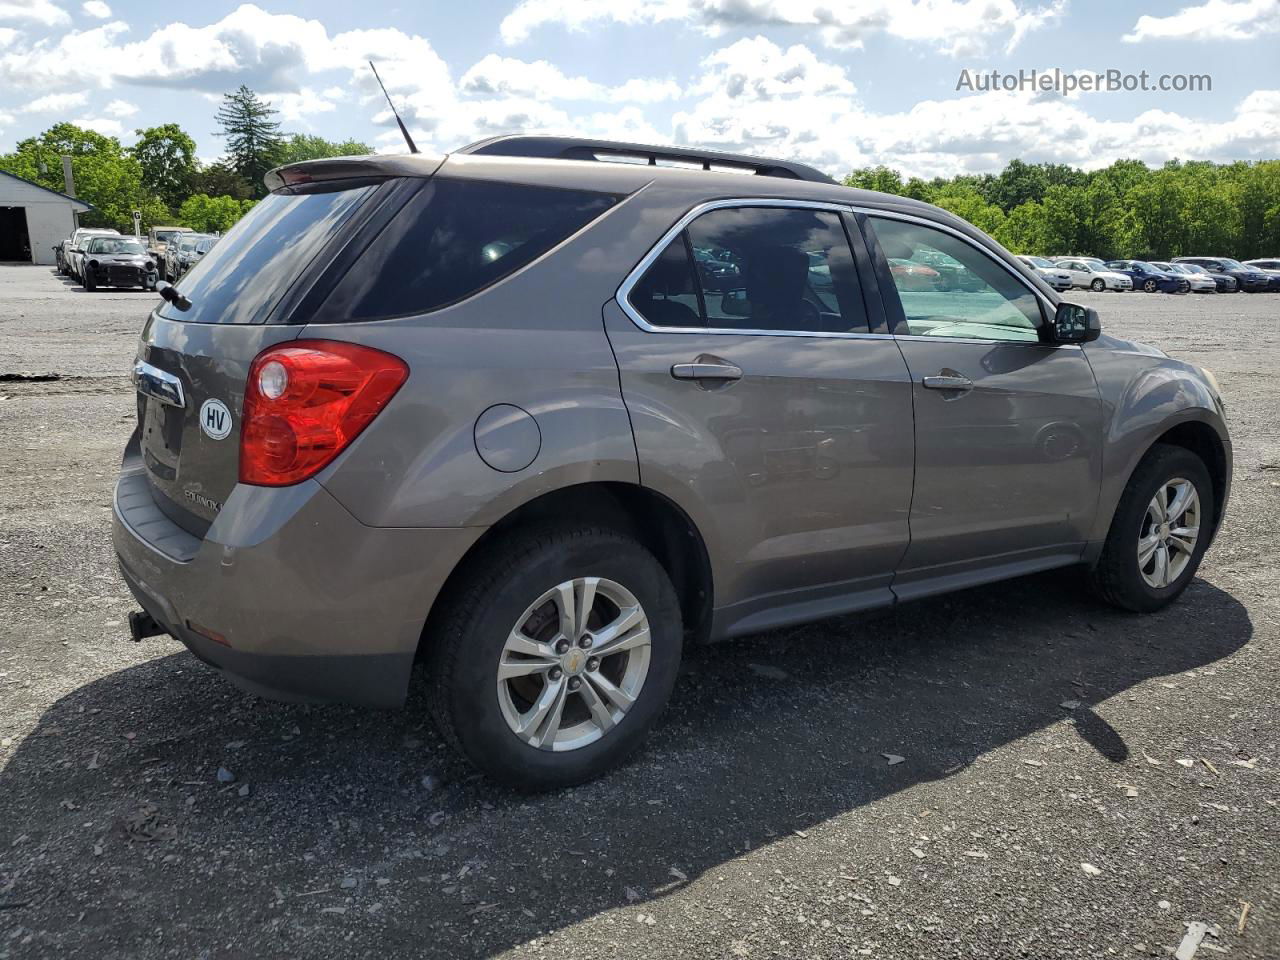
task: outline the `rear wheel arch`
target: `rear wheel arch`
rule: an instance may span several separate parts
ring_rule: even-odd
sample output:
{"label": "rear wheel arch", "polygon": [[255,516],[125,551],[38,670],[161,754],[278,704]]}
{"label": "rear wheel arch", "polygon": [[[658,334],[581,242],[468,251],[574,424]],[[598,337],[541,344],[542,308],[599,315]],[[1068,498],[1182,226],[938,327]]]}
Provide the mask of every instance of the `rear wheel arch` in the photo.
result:
{"label": "rear wheel arch", "polygon": [[534,529],[593,526],[610,529],[634,539],[652,553],[664,569],[676,591],[687,636],[695,643],[709,636],[713,595],[713,584],[709,553],[701,533],[683,510],[668,498],[639,484],[611,481],[574,484],[543,494],[516,507],[489,528],[456,565],[439,592],[425,623],[419,646],[419,657],[424,655],[450,597],[456,595],[501,544],[515,534]]}

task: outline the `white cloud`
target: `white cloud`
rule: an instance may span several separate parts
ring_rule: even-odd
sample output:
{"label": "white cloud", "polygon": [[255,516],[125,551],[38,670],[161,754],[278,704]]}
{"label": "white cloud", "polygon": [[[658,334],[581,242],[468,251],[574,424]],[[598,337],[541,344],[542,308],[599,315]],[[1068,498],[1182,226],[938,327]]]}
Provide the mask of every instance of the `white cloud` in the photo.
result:
{"label": "white cloud", "polygon": [[102,0],[86,0],[81,7],[84,13],[97,19],[106,19],[110,17],[112,13],[110,6]]}
{"label": "white cloud", "polygon": [[506,96],[527,97],[539,100],[604,100],[621,103],[654,103],[679,97],[682,91],[678,83],[670,79],[634,78],[612,88],[581,77],[568,77],[560,68],[544,60],[531,62],[489,54],[464,73],[458,84],[459,92],[465,95],[496,97]]}
{"label": "white cloud", "polygon": [[82,117],[72,121],[78,126],[109,136],[118,137],[123,133],[123,126],[120,120],[112,118],[100,117]]}
{"label": "white cloud", "polygon": [[281,120],[287,124],[295,124],[314,114],[332,112],[338,107],[335,101],[345,93],[340,87],[321,92],[306,87],[295,93],[264,94],[264,99],[268,100],[278,110]]}
{"label": "white cloud", "polygon": [[137,113],[139,109],[135,104],[121,99],[114,99],[108,103],[103,111],[110,116],[118,118],[125,118],[133,115]]}
{"label": "white cloud", "polygon": [[34,100],[18,108],[27,113],[34,113],[57,112],[83,106],[88,101],[88,94],[84,92],[74,92],[70,93],[56,93],[45,95]]}
{"label": "white cloud", "polygon": [[732,29],[803,27],[816,31],[825,45],[841,48],[861,47],[865,36],[882,31],[902,39],[929,44],[955,56],[979,54],[994,36],[1007,36],[1005,50],[1012,50],[1026,33],[1062,15],[1067,0],[1054,0],[1044,7],[1031,7],[1012,0],[633,0],[629,3],[586,3],[579,0],[522,0],[500,25],[501,36],[508,45],[523,42],[539,27],[555,23],[576,31],[602,20],[629,25],[682,21],[696,25],[711,37]]}
{"label": "white cloud", "polygon": [[49,0],[0,0],[0,21],[29,21],[49,26],[57,26],[69,22],[70,18],[65,11]]}
{"label": "white cloud", "polygon": [[1169,16],[1141,15],[1132,31],[1123,37],[1126,42],[1136,43],[1152,39],[1249,39],[1264,33],[1273,33],[1280,29],[1280,0],[1207,0],[1202,4],[1184,7]]}

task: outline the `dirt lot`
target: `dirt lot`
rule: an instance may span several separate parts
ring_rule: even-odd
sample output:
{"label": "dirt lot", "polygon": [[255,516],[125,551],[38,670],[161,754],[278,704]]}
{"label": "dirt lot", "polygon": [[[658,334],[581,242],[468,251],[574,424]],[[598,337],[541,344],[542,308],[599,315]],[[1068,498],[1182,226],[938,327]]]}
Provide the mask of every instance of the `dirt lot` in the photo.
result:
{"label": "dirt lot", "polygon": [[1237,473],[1226,527],[1184,600],[1155,617],[1124,616],[1089,599],[1075,574],[1052,574],[693,652],[657,736],[638,759],[608,779],[565,794],[528,798],[494,789],[447,752],[424,713],[420,690],[400,713],[271,704],[240,693],[169,640],[127,642],[128,596],[115,571],[109,537],[110,492],[133,412],[127,371],[152,293],[84,293],[42,268],[0,267],[0,443],[7,463],[0,491],[0,957],[184,958],[406,956],[1053,958],[1169,956],[1196,920],[1212,925],[1197,957],[1280,958],[1280,581],[1274,552],[1280,527],[1280,296],[1081,295],[1102,309],[1106,327],[1214,369],[1230,402]]}

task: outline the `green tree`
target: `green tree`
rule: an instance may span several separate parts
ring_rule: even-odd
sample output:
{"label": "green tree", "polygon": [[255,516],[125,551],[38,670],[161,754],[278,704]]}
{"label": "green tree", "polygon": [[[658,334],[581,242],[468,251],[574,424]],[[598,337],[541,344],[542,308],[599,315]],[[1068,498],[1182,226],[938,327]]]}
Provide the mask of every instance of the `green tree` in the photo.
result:
{"label": "green tree", "polygon": [[195,141],[176,123],[168,123],[159,126],[136,130],[137,142],[128,150],[141,166],[144,187],[175,209],[191,191],[192,181],[197,169]]}
{"label": "green tree", "polygon": [[60,156],[70,155],[77,197],[94,206],[94,210],[80,216],[80,222],[86,226],[112,227],[128,233],[133,228],[132,211],[139,210],[142,214],[144,227],[168,219],[169,213],[163,201],[145,187],[141,165],[116,139],[66,123],[59,123],[38,136],[21,140],[13,152],[0,156],[0,168],[59,192],[65,190]]}
{"label": "green tree", "polygon": [[1020,254],[1035,255],[1045,255],[1053,251],[1053,246],[1048,240],[1042,204],[1032,201],[1028,201],[1018,205],[1007,215],[994,234],[995,239],[1009,250]]}
{"label": "green tree", "polygon": [[950,183],[934,191],[932,202],[966,220],[985,232],[993,234],[997,232],[1005,218],[1004,212],[996,205],[986,200],[973,180],[959,178],[957,182]]}
{"label": "green tree", "polygon": [[884,166],[852,171],[843,181],[845,186],[904,196],[904,186],[901,176],[897,171]]}
{"label": "green tree", "polygon": [[186,199],[182,204],[178,214],[180,225],[187,226],[199,232],[212,233],[223,233],[230,229],[254,205],[256,201],[224,196],[211,197],[203,194],[196,194]]}
{"label": "green tree", "polygon": [[289,136],[282,146],[279,157],[279,164],[292,163],[308,160],[345,156],[365,155],[374,153],[374,148],[365,143],[352,139],[341,141],[330,141],[319,136],[295,133]]}
{"label": "green tree", "polygon": [[194,174],[191,183],[191,194],[201,193],[211,196],[229,196],[239,199],[250,199],[253,193],[251,185],[225,162],[216,162],[211,164],[200,166]]}
{"label": "green tree", "polygon": [[228,163],[232,169],[249,183],[255,197],[264,196],[266,191],[263,179],[266,173],[279,162],[283,146],[279,122],[273,118],[278,113],[244,84],[234,93],[224,95],[223,103],[216,116],[221,129],[219,135],[226,139]]}

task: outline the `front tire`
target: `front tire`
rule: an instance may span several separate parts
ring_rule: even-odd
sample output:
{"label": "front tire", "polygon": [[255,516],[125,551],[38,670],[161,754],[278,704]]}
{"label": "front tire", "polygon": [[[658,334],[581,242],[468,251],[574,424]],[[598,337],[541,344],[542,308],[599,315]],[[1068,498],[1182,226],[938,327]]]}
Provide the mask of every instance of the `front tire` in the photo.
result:
{"label": "front tire", "polygon": [[1136,469],[1119,501],[1101,556],[1091,575],[1095,590],[1106,602],[1133,612],[1154,612],[1173,602],[1184,591],[1198,569],[1211,537],[1215,507],[1214,492],[1207,468],[1199,457],[1183,447],[1158,444],[1149,452]]}
{"label": "front tire", "polygon": [[85,271],[83,278],[83,286],[86,291],[92,292],[96,290],[97,286],[96,281],[89,271]]}
{"label": "front tire", "polygon": [[1106,284],[1104,280],[1097,278],[1092,281],[1090,285],[1092,290],[1095,292],[1103,292],[1106,288]]}
{"label": "front tire", "polygon": [[683,634],[679,604],[667,573],[649,551],[629,537],[602,527],[533,530],[506,538],[471,564],[429,635],[430,707],[443,736],[476,766],[497,781],[527,791],[562,788],[588,781],[619,765],[639,747],[667,703],[677,675]]}
{"label": "front tire", "polygon": [[1144,292],[1151,293],[1157,292],[1158,284],[1154,279],[1148,279],[1143,283],[1142,288]]}

